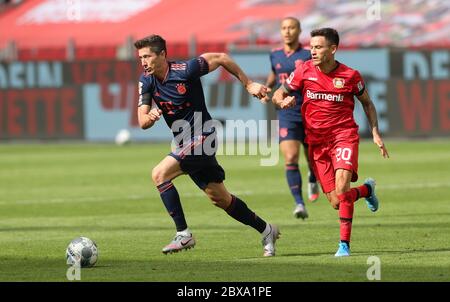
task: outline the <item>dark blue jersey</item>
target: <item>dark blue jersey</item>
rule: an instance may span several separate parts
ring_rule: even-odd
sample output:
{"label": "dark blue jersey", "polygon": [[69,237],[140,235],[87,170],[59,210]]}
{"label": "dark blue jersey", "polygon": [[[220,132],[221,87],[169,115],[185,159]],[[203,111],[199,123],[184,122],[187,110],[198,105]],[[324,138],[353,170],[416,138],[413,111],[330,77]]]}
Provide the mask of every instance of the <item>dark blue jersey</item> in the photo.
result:
{"label": "dark blue jersey", "polygon": [[[289,54],[285,52],[283,48],[276,49],[271,52],[270,56],[271,66],[272,70],[276,76],[276,88],[282,85],[289,76],[295,69],[298,65],[312,58],[309,50],[304,49],[299,45],[295,52]],[[290,94],[296,96],[296,104],[294,107],[286,109],[278,109],[278,115],[279,119],[284,119],[290,121],[297,121],[302,120],[300,108],[303,101],[303,98],[299,92],[295,91]]]}
{"label": "dark blue jersey", "polygon": [[[174,137],[178,137],[177,142],[181,138],[185,139],[192,138],[199,135],[210,135],[214,130],[213,126],[205,126],[205,122],[212,119],[206,107],[204,95],[200,77],[208,73],[209,69],[208,62],[202,57],[197,57],[186,61],[169,62],[169,68],[164,80],[161,83],[154,75],[146,75],[145,72],[140,76],[139,91],[140,96],[138,106],[145,105],[152,105],[152,99],[158,108],[162,110],[164,119],[173,133]],[[183,127],[188,123],[190,127],[190,132],[183,131]],[[182,136],[177,136],[182,132]]]}

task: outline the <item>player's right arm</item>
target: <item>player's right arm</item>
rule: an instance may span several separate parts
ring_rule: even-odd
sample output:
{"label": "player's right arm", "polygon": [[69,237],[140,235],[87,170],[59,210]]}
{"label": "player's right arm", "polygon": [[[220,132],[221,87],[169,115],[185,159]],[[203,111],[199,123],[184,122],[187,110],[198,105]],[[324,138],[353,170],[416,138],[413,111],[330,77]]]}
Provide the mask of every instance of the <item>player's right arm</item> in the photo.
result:
{"label": "player's right arm", "polygon": [[266,82],[265,86],[271,89],[275,87],[276,83],[276,79],[277,75],[276,74],[276,70],[274,64],[275,57],[274,59],[274,54],[273,50],[270,54],[270,63],[271,67],[270,72],[266,80]]}
{"label": "player's right arm", "polygon": [[144,105],[144,104],[138,107],[138,118],[139,126],[144,130],[149,128],[153,126],[155,122],[159,120],[162,114],[161,110],[157,108],[153,108],[152,109],[150,105]]}
{"label": "player's right arm", "polygon": [[299,67],[294,70],[290,75],[286,82],[281,85],[274,93],[272,98],[272,102],[277,106],[282,109],[289,108],[295,106],[296,102],[295,96],[289,95],[292,91],[301,90],[301,68]]}
{"label": "player's right arm", "polygon": [[145,80],[144,76],[141,76],[138,87],[139,95],[137,115],[138,115],[138,122],[140,127],[145,130],[153,126],[156,121],[159,120],[163,112],[154,105],[152,98],[152,91],[149,82]]}
{"label": "player's right arm", "polygon": [[272,101],[275,105],[281,109],[284,109],[289,108],[294,106],[296,102],[294,96],[289,96],[287,91],[286,90],[282,84],[275,92],[272,97]]}
{"label": "player's right arm", "polygon": [[276,74],[272,71],[271,71],[268,76],[266,80],[266,82],[265,86],[270,87],[268,88],[273,88],[275,86],[276,82]]}

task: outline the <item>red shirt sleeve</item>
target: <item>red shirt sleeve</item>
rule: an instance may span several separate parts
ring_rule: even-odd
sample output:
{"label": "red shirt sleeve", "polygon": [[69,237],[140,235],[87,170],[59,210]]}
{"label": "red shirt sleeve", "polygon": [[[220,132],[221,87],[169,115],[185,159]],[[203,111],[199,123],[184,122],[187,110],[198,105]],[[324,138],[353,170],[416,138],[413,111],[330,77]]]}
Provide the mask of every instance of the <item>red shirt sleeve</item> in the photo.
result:
{"label": "red shirt sleeve", "polygon": [[296,67],[296,69],[292,72],[283,85],[287,91],[291,92],[292,91],[298,91],[302,89],[303,85],[303,64],[300,64],[300,65]]}
{"label": "red shirt sleeve", "polygon": [[363,94],[363,93],[365,89],[365,84],[363,79],[359,72],[356,69],[353,78],[352,85],[352,90],[353,94],[358,96]]}

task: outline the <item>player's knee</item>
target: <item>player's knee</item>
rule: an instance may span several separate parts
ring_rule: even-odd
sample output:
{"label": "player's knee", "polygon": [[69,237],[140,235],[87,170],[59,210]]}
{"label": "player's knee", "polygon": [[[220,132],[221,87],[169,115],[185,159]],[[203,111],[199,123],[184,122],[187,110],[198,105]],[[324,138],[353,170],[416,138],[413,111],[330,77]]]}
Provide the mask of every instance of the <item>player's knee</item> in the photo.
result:
{"label": "player's knee", "polygon": [[336,185],[336,193],[338,196],[342,194],[343,194],[348,191],[349,190],[347,190],[345,185]]}
{"label": "player's knee", "polygon": [[165,175],[164,170],[156,166],[152,171],[152,178],[153,182],[157,185],[162,184],[165,180]]}
{"label": "player's knee", "polygon": [[350,191],[350,182],[347,182],[347,180],[343,178],[338,178],[340,179],[336,179],[335,190],[336,191],[336,195],[338,196],[347,192]]}
{"label": "player's knee", "polygon": [[330,200],[329,198],[330,205],[336,210],[340,209],[339,208],[339,203],[340,205],[339,199],[335,198],[331,198]]}
{"label": "player's knee", "polygon": [[284,157],[285,157],[285,163],[288,164],[298,164],[298,153],[286,153]]}

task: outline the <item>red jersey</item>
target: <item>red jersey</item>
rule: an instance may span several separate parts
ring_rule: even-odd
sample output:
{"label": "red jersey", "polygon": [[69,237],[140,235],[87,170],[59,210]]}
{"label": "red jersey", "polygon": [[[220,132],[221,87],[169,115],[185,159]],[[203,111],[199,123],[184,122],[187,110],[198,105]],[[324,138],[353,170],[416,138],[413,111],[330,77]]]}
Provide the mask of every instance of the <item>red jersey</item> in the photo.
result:
{"label": "red jersey", "polygon": [[353,135],[358,136],[358,126],[355,121],[353,116],[354,104],[354,95],[361,95],[364,91],[365,84],[359,72],[346,66],[338,62],[338,66],[332,71],[326,74],[320,71],[319,68],[313,65],[312,61],[306,61],[294,70],[284,84],[285,88],[289,91],[300,91],[303,96],[303,104],[301,108],[306,134],[306,142],[310,144],[316,144],[340,137],[345,137]]}

